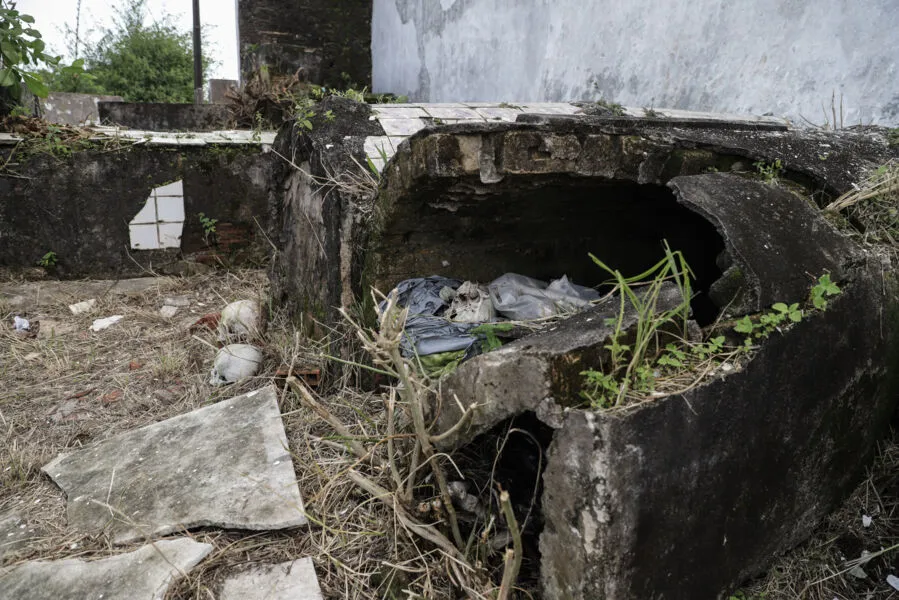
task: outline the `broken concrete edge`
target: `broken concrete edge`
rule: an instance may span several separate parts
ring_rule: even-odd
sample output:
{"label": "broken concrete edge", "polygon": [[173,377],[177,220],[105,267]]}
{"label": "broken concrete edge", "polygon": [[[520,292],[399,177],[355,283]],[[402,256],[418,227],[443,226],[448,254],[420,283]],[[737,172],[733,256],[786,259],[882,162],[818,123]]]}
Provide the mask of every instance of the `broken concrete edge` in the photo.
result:
{"label": "broken concrete edge", "polygon": [[[727,264],[721,266],[724,272],[721,278],[712,284],[710,294],[716,305],[730,316],[740,316],[765,310],[778,301],[788,304],[805,302],[817,277],[827,273],[837,282],[847,279],[842,266],[860,258],[860,251],[807,203],[776,187],[748,180],[731,174],[712,173],[698,176],[678,176],[667,182],[679,203],[699,214],[715,227],[726,244]],[[754,210],[750,213],[742,209],[742,204],[752,204]],[[802,265],[802,270],[797,272],[795,265]]]}
{"label": "broken concrete edge", "polygon": [[0,572],[0,597],[21,600],[45,600],[49,598],[74,598],[105,597],[113,599],[142,598],[163,599],[171,585],[186,575],[214,550],[211,544],[197,542],[189,538],[175,538],[155,541],[132,551],[89,560],[80,559],[65,559],[53,561],[34,561],[22,563]]}
{"label": "broken concrete edge", "polygon": [[[710,222],[725,241],[727,260],[722,277],[711,285],[711,293],[718,309],[731,317],[760,313],[776,303],[805,303],[818,276],[829,274],[844,285],[853,283],[848,268],[865,260],[863,254],[803,200],[773,186],[729,174],[715,173],[671,178],[669,182],[677,201]],[[440,382],[446,398],[476,399],[482,407],[474,412],[469,423],[441,442],[444,449],[452,449],[507,419],[525,410],[536,411],[548,418],[546,424],[558,423],[558,412],[578,402],[583,378],[581,372],[605,364],[605,347],[614,329],[605,324],[608,318],[617,318],[618,299],[611,298],[585,312],[565,320],[549,331],[537,333],[465,362]],[[448,432],[463,414],[457,402],[442,402],[436,425],[438,433]],[[659,309],[665,311],[665,300],[671,307],[680,301],[678,290],[670,288]],[[629,304],[622,328],[628,330],[637,317]],[[523,376],[529,385],[519,384]]]}
{"label": "broken concrete edge", "polygon": [[277,600],[323,600],[312,558],[307,557],[296,560],[274,564],[257,564],[244,566],[237,572],[229,575],[220,585],[220,592],[216,597],[222,600],[245,600],[254,596],[260,590],[266,590],[266,599]]}
{"label": "broken concrete edge", "polygon": [[[547,523],[539,544],[543,555],[542,572],[545,596],[554,599],[617,598],[638,599],[669,592],[672,598],[716,598],[764,571],[773,556],[801,543],[860,480],[864,469],[893,414],[899,378],[890,372],[898,357],[899,310],[890,297],[899,291],[895,277],[881,283],[877,264],[870,267],[871,285],[852,286],[833,301],[833,306],[767,341],[741,371],[710,381],[684,394],[658,399],[619,412],[567,410],[551,444],[544,480],[543,508]],[[829,346],[814,365],[800,361],[823,343]],[[885,337],[868,335],[884,320]],[[858,367],[858,354],[868,357]]]}
{"label": "broken concrete edge", "polygon": [[[114,544],[124,544],[189,529],[209,526],[232,529],[265,530],[287,529],[305,525],[307,520],[278,406],[278,395],[274,385],[221,401],[169,419],[116,435],[76,451],[59,455],[41,469],[67,494],[67,515],[70,527],[92,533],[106,532]],[[244,418],[277,419],[277,423],[259,425],[268,433],[236,427],[244,436],[250,435],[255,443],[239,450],[247,463],[238,472],[225,454],[233,451],[221,434],[213,433],[213,459],[201,453],[207,462],[184,475],[188,479],[202,467],[224,469],[223,473],[210,473],[204,478],[197,476],[199,487],[180,481],[166,481],[191,468],[189,464],[176,472],[167,468],[168,458],[196,450],[203,427],[193,422],[200,419],[239,420],[249,407],[254,410]],[[102,455],[111,448],[115,453],[112,467],[103,468]],[[170,493],[159,492],[167,482],[177,488]],[[214,494],[216,477],[224,478]],[[169,440],[159,447],[159,439]],[[173,447],[179,440],[184,447]]]}

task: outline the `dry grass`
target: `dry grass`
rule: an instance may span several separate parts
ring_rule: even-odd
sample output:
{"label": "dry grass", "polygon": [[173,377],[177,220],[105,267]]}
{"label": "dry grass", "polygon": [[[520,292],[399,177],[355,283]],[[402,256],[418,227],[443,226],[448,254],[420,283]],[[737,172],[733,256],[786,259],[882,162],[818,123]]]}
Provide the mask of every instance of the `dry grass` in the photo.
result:
{"label": "dry grass", "polygon": [[854,189],[839,197],[825,208],[825,213],[841,213],[856,230],[846,232],[855,237],[860,237],[862,242],[890,247],[894,250],[899,249],[899,161],[891,160],[873,171],[868,178]]}
{"label": "dry grass", "polygon": [[[899,576],[899,461],[899,434],[895,433],[891,439],[882,444],[877,458],[866,478],[840,508],[826,519],[811,539],[776,561],[767,575],[744,588],[742,598],[749,600],[882,600],[899,598],[899,593],[886,582],[889,574]],[[866,577],[855,576],[850,570],[856,565],[860,566]],[[863,519],[871,516],[869,528],[864,526]],[[870,553],[870,560],[861,560],[864,553]]]}
{"label": "dry grass", "polygon": [[[1,560],[0,566],[10,566],[26,560],[72,558],[95,559],[130,550],[135,546],[113,548],[105,537],[79,534],[66,527],[64,495],[39,469],[57,454],[270,384],[278,364],[291,364],[294,368],[323,366],[327,344],[310,344],[281,314],[269,314],[269,326],[262,344],[266,354],[261,377],[221,389],[207,383],[218,340],[213,332],[190,334],[188,326],[203,314],[220,310],[227,301],[249,298],[267,299],[267,281],[264,271],[251,271],[181,279],[158,278],[150,289],[133,296],[100,296],[96,309],[88,314],[72,316],[67,304],[86,299],[81,291],[43,295],[40,305],[25,307],[0,306],[0,376],[5,384],[0,392],[0,515],[14,511],[43,535]],[[379,485],[387,485],[390,473],[357,460],[324,421],[302,406],[291,392],[283,392],[281,403],[283,420],[310,524],[309,528],[281,532],[195,531],[187,535],[215,545],[213,553],[168,593],[168,600],[213,599],[222,577],[242,565],[263,562],[279,562],[312,556],[325,598],[453,598],[448,559],[402,529],[390,508],[360,489],[347,475],[352,468]],[[383,397],[354,391],[359,372],[348,368],[340,378],[324,378],[322,387],[333,392],[319,400],[345,424],[352,435],[377,447],[387,431]],[[42,321],[43,335],[26,339],[10,330],[11,317],[25,308],[29,319]],[[165,296],[187,295],[193,301],[170,321],[158,315]],[[87,332],[94,317],[123,314],[123,321],[100,333]],[[330,347],[342,346],[347,332],[334,330]],[[49,335],[48,323],[53,323],[58,335]],[[66,418],[60,418],[60,406],[68,410]],[[83,289],[73,282],[68,289]]]}

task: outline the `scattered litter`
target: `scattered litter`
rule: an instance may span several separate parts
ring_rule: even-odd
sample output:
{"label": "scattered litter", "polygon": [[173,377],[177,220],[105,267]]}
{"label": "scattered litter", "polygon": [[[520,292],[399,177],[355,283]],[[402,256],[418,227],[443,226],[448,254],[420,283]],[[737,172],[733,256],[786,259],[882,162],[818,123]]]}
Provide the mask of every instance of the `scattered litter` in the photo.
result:
{"label": "scattered litter", "polygon": [[725,372],[727,372],[732,371],[734,367],[729,363],[725,362],[721,364],[720,369]]}
{"label": "scattered litter", "polygon": [[466,280],[457,290],[446,315],[451,321],[466,323],[483,323],[495,320],[496,312],[486,286],[482,286]]}
{"label": "scattered litter", "polygon": [[241,300],[229,304],[222,310],[220,324],[225,334],[229,336],[246,337],[254,337],[259,333],[261,325],[261,314],[259,306],[257,302],[253,300]]}
{"label": "scattered litter", "polygon": [[405,327],[406,335],[401,342],[401,353],[408,358],[415,355],[423,356],[449,352],[476,350],[474,342],[479,338],[468,333],[478,324],[450,322],[443,317],[458,288],[462,285],[461,281],[438,276],[404,280],[394,290],[399,305],[409,309]]}
{"label": "scattered litter", "polygon": [[117,323],[125,317],[122,315],[115,315],[108,317],[94,320],[90,330],[96,332],[106,329],[112,325]]}
{"label": "scattered litter", "polygon": [[490,283],[488,287],[496,312],[512,320],[527,320],[549,317],[562,313],[580,310],[587,307],[591,301],[599,299],[600,295],[596,290],[572,284],[566,275],[548,284],[544,282],[514,273],[506,273]]}
{"label": "scattered litter", "polygon": [[164,306],[181,307],[186,307],[190,306],[191,300],[186,296],[175,296],[173,297],[166,297],[163,302]]}
{"label": "scattered litter", "polygon": [[196,333],[202,330],[216,331],[221,318],[221,313],[210,313],[203,316],[191,325],[189,329],[191,333]]}
{"label": "scattered litter", "polygon": [[291,375],[300,379],[308,386],[312,388],[317,388],[321,383],[321,369],[317,368],[291,368],[291,365],[283,364],[276,369],[274,376],[275,381],[279,386],[283,387],[286,381],[287,377]]}
{"label": "scattered litter", "polygon": [[868,577],[866,573],[859,564],[848,571],[849,574],[859,579],[865,579]]}
{"label": "scattered litter", "polygon": [[124,393],[122,389],[117,389],[101,396],[100,401],[104,404],[110,404],[116,402],[120,400],[124,397]]}
{"label": "scattered litter", "polygon": [[132,371],[140,369],[143,365],[140,361],[133,360],[129,362],[129,370]]}
{"label": "scattered litter", "polygon": [[867,515],[863,515],[862,518],[862,524],[864,528],[868,528],[872,525],[873,521],[872,517]]}
{"label": "scattered litter", "polygon": [[887,576],[886,581],[891,587],[898,591],[899,591],[899,578],[891,574]]}
{"label": "scattered litter", "polygon": [[89,312],[96,306],[97,300],[95,299],[91,299],[82,301],[68,306],[73,315],[77,315]]}
{"label": "scattered litter", "polygon": [[171,305],[165,304],[167,305],[162,306],[159,311],[160,315],[164,318],[171,318],[175,316],[179,310],[178,306]]}
{"label": "scattered litter", "polygon": [[211,374],[210,383],[214,385],[222,385],[230,383],[234,383],[253,376],[258,372],[262,359],[262,352],[254,346],[245,344],[232,344],[222,348],[217,354]]}
{"label": "scattered litter", "polygon": [[28,320],[24,318],[15,315],[13,319],[15,331],[20,332],[26,332],[30,330],[30,324]]}

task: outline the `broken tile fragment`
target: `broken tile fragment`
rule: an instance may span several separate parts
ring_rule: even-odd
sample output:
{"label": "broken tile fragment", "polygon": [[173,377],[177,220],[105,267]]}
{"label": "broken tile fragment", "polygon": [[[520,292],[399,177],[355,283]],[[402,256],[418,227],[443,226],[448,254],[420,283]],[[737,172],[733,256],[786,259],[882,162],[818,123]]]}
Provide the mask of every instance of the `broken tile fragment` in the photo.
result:
{"label": "broken tile fragment", "polygon": [[306,520],[273,385],[161,422],[115,436],[90,447],[58,457],[42,468],[67,494],[67,515],[70,527],[91,534],[105,531],[117,544],[201,526],[256,530],[280,529],[304,525]]}
{"label": "broken tile fragment", "polygon": [[55,561],[33,561],[24,563],[0,575],[0,598],[22,600],[82,600],[88,598],[101,598],[105,600],[162,600],[170,586],[188,572],[213,550],[213,545],[195,542],[187,537],[160,541],[142,547],[135,551],[98,560],[67,559]]}
{"label": "broken tile fragment", "polygon": [[322,600],[322,595],[311,558],[307,557],[299,560],[275,564],[259,565],[227,578],[223,584],[218,600]]}

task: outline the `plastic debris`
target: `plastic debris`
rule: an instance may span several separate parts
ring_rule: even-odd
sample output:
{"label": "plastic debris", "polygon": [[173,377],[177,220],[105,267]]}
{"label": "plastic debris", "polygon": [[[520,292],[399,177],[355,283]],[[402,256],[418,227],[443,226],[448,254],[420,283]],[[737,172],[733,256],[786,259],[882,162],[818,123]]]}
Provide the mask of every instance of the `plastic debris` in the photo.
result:
{"label": "plastic debris", "polygon": [[512,320],[528,320],[549,317],[566,312],[573,312],[587,307],[590,302],[599,298],[599,294],[596,290],[572,284],[566,275],[548,284],[519,274],[506,273],[490,283],[488,287],[491,299],[497,313]]}
{"label": "plastic debris", "polygon": [[162,317],[167,318],[171,318],[175,316],[179,310],[179,306],[171,305],[166,304],[160,308],[159,312]]}
{"label": "plastic debris", "polygon": [[873,523],[873,519],[872,517],[867,515],[863,515],[862,518],[862,524],[864,528],[869,528]]}
{"label": "plastic debris", "polygon": [[112,325],[117,323],[125,317],[121,315],[115,315],[108,317],[94,320],[90,328],[91,331],[96,332],[106,329]]}
{"label": "plastic debris", "polygon": [[220,326],[226,337],[254,337],[260,332],[261,324],[261,315],[259,304],[253,300],[241,300],[229,304],[222,310],[220,322]]}
{"label": "plastic debris", "polygon": [[73,315],[77,315],[89,312],[96,306],[97,300],[95,299],[91,299],[82,301],[68,306]]}
{"label": "plastic debris", "polygon": [[391,292],[397,295],[398,304],[409,309],[405,327],[406,334],[401,342],[401,351],[404,356],[409,357],[463,351],[467,353],[478,351],[474,343],[479,337],[468,334],[477,324],[450,322],[443,316],[462,281],[437,276],[424,278],[416,278],[403,281]]}
{"label": "plastic debris", "polygon": [[887,576],[886,581],[891,587],[898,591],[899,591],[899,578],[891,574]]}
{"label": "plastic debris", "polygon": [[180,307],[178,308],[190,306],[190,299],[186,296],[175,296],[173,297],[166,297],[163,303],[165,306]]}
{"label": "plastic debris", "polygon": [[30,324],[28,320],[24,318],[18,316],[14,316],[13,321],[15,331],[20,332],[26,332],[30,330]]}
{"label": "plastic debris", "polygon": [[214,385],[223,385],[237,382],[255,375],[259,370],[262,360],[262,353],[257,347],[246,344],[232,344],[222,348],[217,354],[211,374],[210,383]]}

